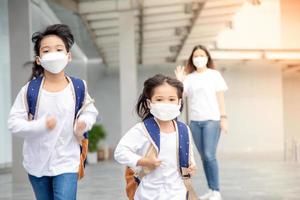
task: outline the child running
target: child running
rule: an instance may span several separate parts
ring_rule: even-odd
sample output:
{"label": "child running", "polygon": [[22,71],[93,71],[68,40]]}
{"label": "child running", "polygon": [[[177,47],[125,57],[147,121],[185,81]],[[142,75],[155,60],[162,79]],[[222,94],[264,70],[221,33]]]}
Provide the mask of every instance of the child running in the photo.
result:
{"label": "child running", "polygon": [[34,66],[32,72],[31,80],[21,89],[11,109],[8,121],[9,129],[13,135],[23,137],[24,139],[23,154],[23,165],[26,170],[36,198],[38,200],[75,200],[77,191],[77,181],[82,174],[80,164],[82,160],[81,155],[81,146],[84,140],[84,133],[90,129],[95,122],[98,113],[91,98],[88,93],[85,81],[65,75],[64,69],[71,60],[71,55],[70,50],[74,42],[73,36],[68,26],[62,24],[50,25],[42,32],[33,33],[32,40],[34,44],[35,60]]}
{"label": "child running", "polygon": [[[186,200],[188,195],[186,187],[184,182],[185,172],[189,175],[195,173],[195,163],[192,148],[192,141],[190,131],[186,125],[176,120],[181,112],[183,104],[182,98],[183,88],[183,84],[178,80],[159,74],[150,78],[144,82],[144,89],[138,100],[136,107],[137,114],[144,121],[138,123],[129,130],[122,138],[116,148],[114,155],[115,159],[120,163],[129,167],[133,172],[138,186],[132,197],[127,194],[129,199],[140,200]],[[150,152],[154,150],[154,156]]]}

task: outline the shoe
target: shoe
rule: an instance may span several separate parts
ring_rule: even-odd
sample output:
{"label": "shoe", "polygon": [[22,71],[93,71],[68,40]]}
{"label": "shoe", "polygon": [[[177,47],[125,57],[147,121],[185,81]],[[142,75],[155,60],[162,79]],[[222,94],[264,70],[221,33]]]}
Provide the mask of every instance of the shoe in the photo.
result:
{"label": "shoe", "polygon": [[211,197],[210,195],[209,200],[222,200],[222,199],[221,195],[219,191],[213,191]]}
{"label": "shoe", "polygon": [[205,194],[201,196],[199,196],[199,199],[202,200],[207,200],[213,195],[213,191],[209,189],[209,191]]}

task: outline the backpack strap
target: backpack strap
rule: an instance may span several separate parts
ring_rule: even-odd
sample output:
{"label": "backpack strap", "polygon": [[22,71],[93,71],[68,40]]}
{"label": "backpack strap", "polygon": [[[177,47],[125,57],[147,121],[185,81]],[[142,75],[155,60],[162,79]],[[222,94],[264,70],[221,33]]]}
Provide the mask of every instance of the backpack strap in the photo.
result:
{"label": "backpack strap", "polygon": [[146,128],[149,135],[150,135],[150,139],[152,140],[152,143],[155,147],[157,151],[158,154],[160,150],[160,128],[156,121],[155,121],[154,117],[148,117],[150,118],[146,118],[143,122]]}
{"label": "backpack strap", "polygon": [[187,125],[181,122],[176,120],[179,137],[179,164],[181,168],[188,168],[189,166],[190,148],[189,134],[188,130]]}
{"label": "backpack strap", "polygon": [[70,77],[71,80],[74,88],[75,96],[75,114],[74,118],[75,118],[78,112],[82,106],[84,102],[85,98],[85,85],[83,81],[83,80],[74,77]]}
{"label": "backpack strap", "polygon": [[196,192],[193,186],[191,178],[191,174],[188,172],[188,168],[190,163],[190,153],[192,150],[190,144],[190,136],[189,131],[187,125],[181,122],[176,120],[179,140],[179,158],[180,172],[185,186],[187,191],[186,196],[186,200],[193,200],[198,199],[197,193]]}
{"label": "backpack strap", "polygon": [[[85,85],[83,80],[78,78],[72,77],[70,75],[70,78],[72,82],[74,90],[75,96],[75,114],[74,119],[75,119],[79,110],[80,110],[84,103],[85,99],[85,92],[86,90]],[[84,137],[86,138],[88,137],[87,133],[84,133]]]}
{"label": "backpack strap", "polygon": [[28,83],[27,91],[26,96],[28,108],[28,119],[33,120],[35,116],[37,108],[37,103],[38,101],[40,88],[42,87],[43,78],[44,77],[40,76],[39,77],[32,80]]}
{"label": "backpack strap", "polygon": [[[27,92],[26,96],[28,105],[28,113],[31,117],[31,119],[33,119],[36,113],[37,104],[39,95],[40,88],[42,85],[43,77],[41,76],[39,77],[34,79],[29,82],[28,85]],[[74,119],[82,106],[84,102],[85,98],[85,85],[83,81],[83,80],[77,78],[71,77],[70,78],[71,80],[74,88],[75,98],[75,114]]]}

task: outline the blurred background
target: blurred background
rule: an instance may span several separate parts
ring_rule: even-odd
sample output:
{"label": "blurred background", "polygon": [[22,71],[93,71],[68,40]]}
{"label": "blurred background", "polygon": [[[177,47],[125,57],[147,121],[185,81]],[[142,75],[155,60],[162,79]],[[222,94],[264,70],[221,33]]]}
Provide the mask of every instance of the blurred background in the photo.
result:
{"label": "blurred background", "polygon": [[[200,44],[205,45],[210,51],[218,69],[230,87],[225,96],[229,125],[229,133],[221,137],[219,149],[221,184],[225,199],[299,199],[300,191],[300,104],[300,0],[294,0],[0,0],[0,160],[0,199],[33,199],[33,194],[22,166],[22,139],[12,138],[7,129],[7,117],[12,103],[21,87],[29,80],[32,66],[28,62],[33,60],[33,46],[30,39],[33,32],[41,30],[50,24],[63,23],[69,25],[75,36],[76,43],[72,49],[73,60],[67,68],[68,74],[87,80],[90,95],[95,99],[100,115],[97,123],[101,128],[97,142],[97,156],[102,162],[88,165],[86,178],[79,183],[78,199],[125,199],[124,190],[123,167],[112,161],[112,152],[122,135],[139,120],[134,112],[134,106],[145,79],[157,73],[161,73],[175,77],[174,72],[176,66],[185,64],[194,46]],[[194,180],[198,193],[203,193],[207,188],[198,156],[198,173]],[[182,118],[188,122],[188,117],[184,112]]]}

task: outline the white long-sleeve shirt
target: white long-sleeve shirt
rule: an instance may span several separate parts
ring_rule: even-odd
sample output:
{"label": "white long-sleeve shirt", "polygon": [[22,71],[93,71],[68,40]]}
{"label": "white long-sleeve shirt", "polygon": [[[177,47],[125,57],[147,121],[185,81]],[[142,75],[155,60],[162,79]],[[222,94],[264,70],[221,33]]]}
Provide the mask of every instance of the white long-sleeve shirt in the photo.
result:
{"label": "white long-sleeve shirt", "polygon": [[[134,200],[185,200],[186,196],[186,190],[178,167],[177,152],[178,154],[177,145],[176,132],[172,133],[165,133],[161,132],[160,145],[160,151],[158,155],[158,159],[162,160],[162,164],[157,168],[147,175],[143,177],[135,194]],[[115,159],[121,164],[125,165],[137,170],[137,163],[146,153],[151,143],[148,138],[145,128],[142,122],[132,127],[122,138],[116,148],[114,155]],[[195,165],[193,151],[190,151],[191,163]],[[193,145],[193,141],[189,143]],[[190,149],[192,149],[192,145]]]}
{"label": "white long-sleeve shirt", "polygon": [[[57,92],[49,92],[43,89],[40,90],[38,106],[36,112],[35,120],[29,121],[28,116],[26,93],[28,84],[21,89],[11,109],[8,120],[8,125],[9,129],[13,135],[22,137],[24,138],[23,153],[23,165],[28,173],[37,177],[46,176],[55,176],[64,173],[74,173],[78,172],[80,160],[80,146],[74,134],[75,101],[71,83],[69,83],[67,87],[61,91]],[[85,104],[88,104],[82,112],[77,121],[83,121],[86,125],[86,130],[90,130],[93,124],[95,123],[98,112],[93,103],[89,103],[92,101],[86,90],[86,97]],[[46,128],[46,116],[54,116],[56,119],[56,125],[54,129],[50,130]]]}

